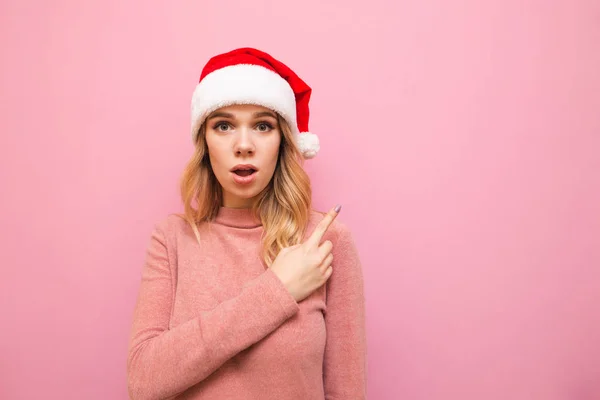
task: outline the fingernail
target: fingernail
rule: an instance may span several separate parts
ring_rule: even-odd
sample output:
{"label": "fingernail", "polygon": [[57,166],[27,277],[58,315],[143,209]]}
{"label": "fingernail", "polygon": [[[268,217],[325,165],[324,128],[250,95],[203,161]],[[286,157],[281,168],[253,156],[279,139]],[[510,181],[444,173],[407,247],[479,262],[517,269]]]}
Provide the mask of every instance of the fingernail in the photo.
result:
{"label": "fingernail", "polygon": [[340,213],[338,212],[340,211],[342,206],[339,204],[334,208],[334,210],[336,213]]}

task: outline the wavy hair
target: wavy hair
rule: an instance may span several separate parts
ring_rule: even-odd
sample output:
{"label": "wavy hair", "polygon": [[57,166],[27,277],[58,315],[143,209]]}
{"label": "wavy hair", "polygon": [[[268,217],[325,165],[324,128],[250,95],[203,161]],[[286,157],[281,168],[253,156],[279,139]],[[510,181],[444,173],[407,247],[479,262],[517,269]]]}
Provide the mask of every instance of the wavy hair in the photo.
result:
{"label": "wavy hair", "polygon": [[[281,249],[300,243],[309,221],[311,207],[312,191],[309,177],[303,169],[304,160],[294,141],[293,134],[287,122],[277,113],[278,124],[282,135],[277,164],[272,178],[264,190],[259,193],[257,200],[252,207],[251,211],[261,222],[263,226],[261,256],[266,265],[270,266]],[[184,214],[177,214],[189,223],[199,244],[200,240],[198,224],[202,222],[210,222],[214,220],[222,203],[222,188],[213,171],[209,159],[205,133],[207,128],[204,123],[200,128],[193,155],[185,167],[180,182],[181,197],[184,205]]]}

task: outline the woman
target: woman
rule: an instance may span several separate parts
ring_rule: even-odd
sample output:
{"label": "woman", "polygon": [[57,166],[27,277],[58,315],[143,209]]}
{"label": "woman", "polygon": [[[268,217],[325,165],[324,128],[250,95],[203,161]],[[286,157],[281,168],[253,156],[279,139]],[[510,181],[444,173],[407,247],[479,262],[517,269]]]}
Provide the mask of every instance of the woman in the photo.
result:
{"label": "woman", "polygon": [[319,139],[308,131],[308,103],[311,90],[292,70],[266,53],[248,47],[212,57],[204,68],[192,98],[192,136],[196,148],[180,183],[185,212],[181,215],[171,215],[155,225],[148,249],[133,319],[127,366],[129,394],[134,399],[329,399],[364,399],[366,391],[366,344],[363,281],[360,261],[350,232],[345,225],[335,219],[341,208],[337,206],[324,215],[311,209],[311,191],[309,178],[302,168],[303,159],[314,158],[319,150]]}

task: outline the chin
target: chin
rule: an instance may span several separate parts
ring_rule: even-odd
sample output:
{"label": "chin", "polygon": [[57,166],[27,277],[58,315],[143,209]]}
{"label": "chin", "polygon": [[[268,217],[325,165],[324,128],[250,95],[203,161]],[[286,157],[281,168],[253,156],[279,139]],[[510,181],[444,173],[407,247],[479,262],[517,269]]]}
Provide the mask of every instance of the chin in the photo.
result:
{"label": "chin", "polygon": [[240,198],[245,199],[250,199],[256,196],[261,193],[264,188],[263,186],[256,185],[256,186],[245,188],[240,188],[235,186],[228,188],[228,192]]}

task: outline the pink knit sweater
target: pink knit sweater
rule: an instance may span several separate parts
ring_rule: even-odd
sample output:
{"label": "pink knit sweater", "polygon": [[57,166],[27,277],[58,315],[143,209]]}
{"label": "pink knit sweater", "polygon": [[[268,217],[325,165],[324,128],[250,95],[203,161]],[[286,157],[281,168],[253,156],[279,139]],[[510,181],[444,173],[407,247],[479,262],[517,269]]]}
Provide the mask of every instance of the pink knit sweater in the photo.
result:
{"label": "pink knit sweater", "polygon": [[[334,221],[323,239],[333,242],[333,274],[324,285],[298,304],[275,274],[259,258],[260,238],[263,228],[260,221],[251,216],[249,210],[221,207],[217,218],[212,224],[200,224],[200,246],[187,222],[173,214],[154,226],[141,276],[141,284],[134,312],[127,366],[129,392],[132,399],[311,400],[353,400],[366,398],[366,358],[365,305],[361,264],[350,231],[341,221]],[[323,216],[313,211],[306,239]]]}

